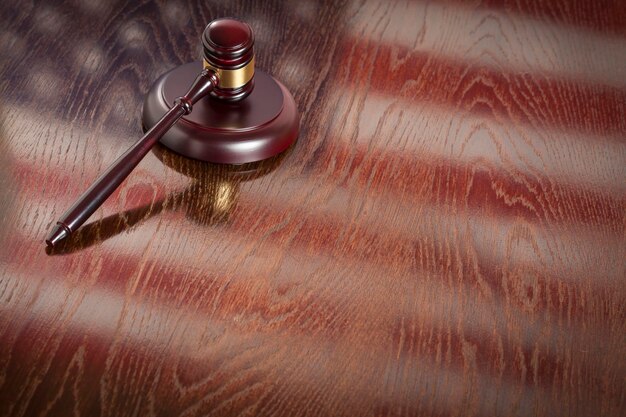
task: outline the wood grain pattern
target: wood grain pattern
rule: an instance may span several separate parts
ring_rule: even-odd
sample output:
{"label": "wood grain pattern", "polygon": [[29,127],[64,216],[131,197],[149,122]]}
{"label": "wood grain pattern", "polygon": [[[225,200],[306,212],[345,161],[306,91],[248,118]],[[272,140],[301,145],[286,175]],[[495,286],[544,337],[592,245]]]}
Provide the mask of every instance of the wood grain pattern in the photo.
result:
{"label": "wood grain pattern", "polygon": [[[0,416],[621,416],[626,414],[626,48],[626,9],[618,1],[407,1],[361,0],[293,2],[151,2],[68,0],[0,5]],[[257,164],[222,166],[193,162],[156,148],[68,245],[47,253],[43,240],[51,224],[96,177],[140,135],[141,103],[152,82],[166,70],[199,57],[201,32],[207,22],[219,16],[238,16],[255,29],[257,66],[279,78],[292,91],[302,115],[300,140],[283,155]]]}

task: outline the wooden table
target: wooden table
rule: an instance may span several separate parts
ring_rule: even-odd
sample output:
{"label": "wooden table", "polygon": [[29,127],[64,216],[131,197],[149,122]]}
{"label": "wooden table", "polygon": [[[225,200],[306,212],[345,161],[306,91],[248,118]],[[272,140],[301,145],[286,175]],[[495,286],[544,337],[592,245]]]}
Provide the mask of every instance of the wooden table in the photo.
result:
{"label": "wooden table", "polygon": [[[68,0],[61,2],[1,2],[0,35],[0,416],[626,416],[626,9],[621,2],[508,0],[439,2],[368,0],[307,2],[249,1],[155,2]],[[292,91],[301,113],[301,133],[297,144],[278,158],[239,167],[204,164],[183,159],[161,147],[149,155],[72,241],[56,251],[46,252],[43,239],[58,217],[119,154],[140,137],[142,100],[154,80],[165,71],[200,57],[200,34],[209,20],[234,15],[250,23],[256,32],[257,67],[269,71]]]}

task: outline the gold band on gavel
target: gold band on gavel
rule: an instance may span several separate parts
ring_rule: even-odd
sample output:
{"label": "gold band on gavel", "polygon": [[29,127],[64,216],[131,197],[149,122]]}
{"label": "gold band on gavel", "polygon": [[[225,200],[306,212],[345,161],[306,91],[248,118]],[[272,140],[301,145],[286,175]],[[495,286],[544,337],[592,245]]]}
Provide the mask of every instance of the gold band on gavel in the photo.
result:
{"label": "gold band on gavel", "polygon": [[219,80],[219,88],[235,89],[244,86],[247,82],[251,80],[254,74],[254,57],[245,66],[235,70],[228,70],[215,67],[210,64],[205,60],[203,60],[203,64],[204,68],[214,71],[217,75]]}

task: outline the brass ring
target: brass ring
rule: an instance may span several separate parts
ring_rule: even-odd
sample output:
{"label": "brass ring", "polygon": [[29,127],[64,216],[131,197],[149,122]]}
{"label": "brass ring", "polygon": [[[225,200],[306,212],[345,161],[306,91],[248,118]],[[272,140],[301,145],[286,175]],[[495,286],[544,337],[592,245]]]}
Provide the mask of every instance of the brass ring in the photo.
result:
{"label": "brass ring", "polygon": [[251,80],[254,74],[254,56],[247,65],[241,68],[233,70],[228,70],[215,67],[210,64],[205,60],[203,60],[203,64],[204,68],[214,71],[217,75],[219,80],[218,88],[231,89],[236,89],[242,87]]}

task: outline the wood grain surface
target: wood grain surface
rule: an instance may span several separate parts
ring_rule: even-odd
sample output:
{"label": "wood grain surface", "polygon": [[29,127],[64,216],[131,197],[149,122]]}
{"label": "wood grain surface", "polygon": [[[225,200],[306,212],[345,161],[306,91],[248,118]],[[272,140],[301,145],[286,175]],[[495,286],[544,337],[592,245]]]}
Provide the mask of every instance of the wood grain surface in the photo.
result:
{"label": "wood grain surface", "polygon": [[[626,8],[621,1],[562,0],[416,1],[375,0],[184,2],[66,0],[0,3],[0,416],[626,416]],[[255,29],[257,66],[271,73],[291,90],[302,115],[300,140],[284,154],[257,164],[222,166],[189,161],[161,147],[150,154],[82,230],[60,249],[46,252],[43,238],[56,220],[105,168],[141,135],[140,116],[143,97],[159,74],[200,57],[200,35],[207,22],[224,15],[242,18]]]}

